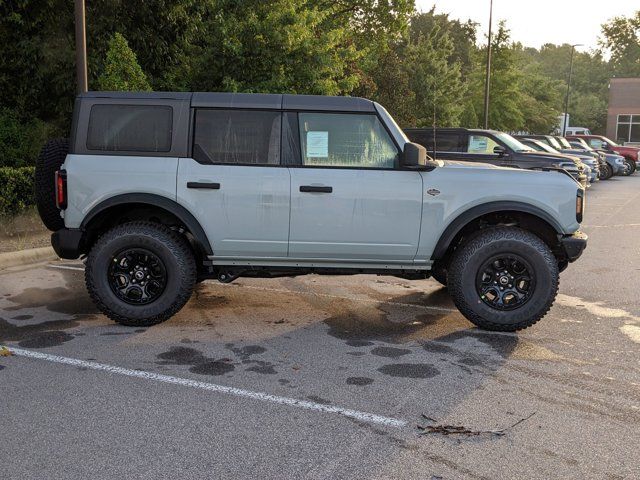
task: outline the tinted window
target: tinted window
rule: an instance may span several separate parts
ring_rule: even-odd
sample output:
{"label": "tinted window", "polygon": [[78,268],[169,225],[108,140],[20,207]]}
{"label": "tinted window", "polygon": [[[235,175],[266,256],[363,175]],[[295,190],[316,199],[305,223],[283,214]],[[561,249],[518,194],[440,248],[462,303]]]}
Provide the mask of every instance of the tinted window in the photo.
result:
{"label": "tinted window", "polygon": [[345,114],[299,113],[299,130],[303,164],[342,167],[377,168],[394,168],[398,154],[398,150],[379,120],[375,115]]}
{"label": "tinted window", "polygon": [[87,141],[87,149],[92,150],[142,152],[167,152],[171,149],[172,127],[172,108],[168,106],[122,105],[94,105],[91,109],[88,128]]}
{"label": "tinted window", "polygon": [[433,131],[423,131],[421,132],[409,132],[408,135],[410,140],[423,146],[429,151],[460,151],[460,135],[456,133],[450,133],[436,132],[435,137]]}
{"label": "tinted window", "polygon": [[196,111],[194,145],[193,155],[196,160],[203,163],[219,163],[257,165],[261,164],[278,165],[280,161],[280,142],[281,116],[280,112],[264,111],[220,110],[205,110],[201,109]]}

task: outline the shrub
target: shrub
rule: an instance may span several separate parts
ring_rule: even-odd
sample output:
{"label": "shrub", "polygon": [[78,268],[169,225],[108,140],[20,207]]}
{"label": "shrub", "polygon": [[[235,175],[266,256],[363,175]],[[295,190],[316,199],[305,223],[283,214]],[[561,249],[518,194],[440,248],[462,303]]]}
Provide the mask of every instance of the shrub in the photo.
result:
{"label": "shrub", "polygon": [[12,216],[25,210],[26,208],[35,204],[34,191],[34,177],[35,167],[29,167],[14,168],[10,167],[0,167],[0,216]]}
{"label": "shrub", "polygon": [[45,142],[50,133],[51,128],[43,122],[37,119],[32,119],[28,121],[21,121],[13,110],[6,108],[0,108],[0,167],[21,167],[33,165],[42,146]]}

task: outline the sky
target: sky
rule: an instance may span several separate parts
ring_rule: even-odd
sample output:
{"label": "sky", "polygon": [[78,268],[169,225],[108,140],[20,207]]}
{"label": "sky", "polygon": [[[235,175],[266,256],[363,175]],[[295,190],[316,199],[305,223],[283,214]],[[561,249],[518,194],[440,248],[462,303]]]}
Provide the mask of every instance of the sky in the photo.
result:
{"label": "sky", "polygon": [[[506,20],[513,40],[521,42],[523,45],[537,48],[546,43],[555,43],[584,44],[576,50],[585,51],[597,48],[597,43],[600,32],[600,25],[615,16],[630,16],[640,8],[640,0],[608,0],[604,2],[588,0],[493,0],[493,21],[494,27],[499,20]],[[450,13],[450,18],[465,20],[470,19],[481,24],[477,39],[484,41],[488,25],[490,0],[415,0],[418,11],[427,11],[436,5],[436,13]]]}

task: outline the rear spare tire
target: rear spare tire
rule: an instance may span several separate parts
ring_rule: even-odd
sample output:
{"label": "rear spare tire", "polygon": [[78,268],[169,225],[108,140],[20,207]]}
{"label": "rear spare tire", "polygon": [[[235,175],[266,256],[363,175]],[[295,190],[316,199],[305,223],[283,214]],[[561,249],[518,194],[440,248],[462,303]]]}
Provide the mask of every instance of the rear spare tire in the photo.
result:
{"label": "rear spare tire", "polygon": [[69,148],[69,144],[68,139],[55,139],[47,142],[42,149],[36,162],[35,171],[35,198],[38,212],[45,226],[52,231],[56,231],[64,228],[64,221],[60,215],[60,210],[56,207],[55,188],[55,172],[59,170],[65,159]]}

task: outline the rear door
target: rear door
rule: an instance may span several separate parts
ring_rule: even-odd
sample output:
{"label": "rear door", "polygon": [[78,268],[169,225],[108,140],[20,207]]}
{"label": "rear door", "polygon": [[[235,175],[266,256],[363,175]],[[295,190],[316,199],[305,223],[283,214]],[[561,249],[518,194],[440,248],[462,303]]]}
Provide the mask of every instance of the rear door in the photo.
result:
{"label": "rear door", "polygon": [[422,177],[418,171],[403,171],[398,169],[399,149],[375,114],[299,112],[287,114],[287,136],[289,146],[291,181],[291,215],[289,249],[289,258],[364,263],[405,262],[414,260],[418,246],[422,206]]}
{"label": "rear door", "polygon": [[192,158],[181,158],[178,169],[177,192],[178,201],[193,213],[202,225],[212,245],[216,258],[253,259],[287,256],[289,226],[290,182],[289,170],[280,164],[281,111],[272,110],[209,109],[203,108],[195,111]]}

